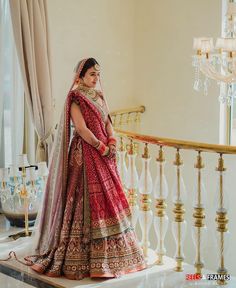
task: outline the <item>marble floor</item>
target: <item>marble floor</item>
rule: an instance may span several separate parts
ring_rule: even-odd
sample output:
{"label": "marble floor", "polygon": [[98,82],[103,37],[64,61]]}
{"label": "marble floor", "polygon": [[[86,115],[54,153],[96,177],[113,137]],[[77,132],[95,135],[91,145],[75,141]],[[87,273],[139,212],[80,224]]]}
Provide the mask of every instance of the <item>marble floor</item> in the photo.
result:
{"label": "marble floor", "polygon": [[[193,273],[193,267],[189,265],[184,265],[184,272],[177,273],[173,269],[167,269],[162,266],[153,266],[143,271],[129,274],[117,279],[102,280],[84,279],[79,281],[62,278],[51,278],[44,276],[40,276],[32,271],[27,267],[23,267],[14,261],[10,261],[7,265],[1,265],[0,271],[4,273],[0,273],[0,288],[20,288],[24,287],[26,288],[30,287],[51,288],[80,288],[78,287],[87,288],[160,288],[173,288],[196,287],[200,288],[213,287],[221,287],[213,281],[206,280],[194,281],[189,282],[185,280],[186,273]],[[232,288],[236,288],[236,279],[231,279],[229,283],[222,287]],[[166,258],[165,260],[167,264],[170,259]],[[175,263],[170,261],[169,266]],[[5,275],[6,272],[9,275]]]}
{"label": "marble floor", "polygon": [[[186,274],[194,274],[194,269],[192,265],[184,264],[184,272],[174,272],[175,260],[169,257],[164,257],[164,265],[155,265],[156,257],[154,251],[150,249],[148,255],[147,264],[148,262],[148,268],[142,271],[125,275],[119,278],[113,279],[92,279],[88,278],[81,280],[69,280],[62,277],[60,278],[52,278],[38,274],[26,266],[12,259],[8,261],[0,261],[0,288],[26,288],[30,287],[49,288],[76,288],[80,287],[85,288],[147,288],[172,288],[195,287],[203,288],[210,287],[220,287],[213,281],[206,280],[194,281],[185,281]],[[0,216],[0,254],[7,246],[7,235],[20,231],[22,228],[11,228],[1,214]],[[232,288],[236,288],[236,279],[232,277],[228,284],[222,287]],[[209,271],[204,271],[204,274],[209,273]]]}

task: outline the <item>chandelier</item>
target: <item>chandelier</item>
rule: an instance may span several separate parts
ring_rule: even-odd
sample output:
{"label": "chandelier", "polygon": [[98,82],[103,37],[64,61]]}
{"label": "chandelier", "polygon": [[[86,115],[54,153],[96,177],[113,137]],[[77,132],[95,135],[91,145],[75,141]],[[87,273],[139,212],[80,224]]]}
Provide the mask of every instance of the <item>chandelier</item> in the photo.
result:
{"label": "chandelier", "polygon": [[48,173],[46,162],[41,162],[36,165],[29,165],[26,154],[18,155],[18,162],[16,167],[12,165],[8,168],[0,168],[0,195],[1,211],[9,221],[11,226],[21,227],[25,227],[25,231],[23,234],[21,231],[17,234],[12,235],[12,238],[22,235],[26,236],[30,235],[29,227],[34,225],[36,218],[44,192]]}
{"label": "chandelier", "polygon": [[217,39],[215,45],[212,38],[194,38],[193,45],[193,49],[197,52],[193,57],[193,66],[195,71],[194,90],[199,91],[202,89],[207,96],[211,78],[217,82],[220,88],[219,102],[231,105],[236,97],[236,89],[233,88],[236,83],[236,3],[231,1],[227,3],[227,10],[223,24],[223,37]]}

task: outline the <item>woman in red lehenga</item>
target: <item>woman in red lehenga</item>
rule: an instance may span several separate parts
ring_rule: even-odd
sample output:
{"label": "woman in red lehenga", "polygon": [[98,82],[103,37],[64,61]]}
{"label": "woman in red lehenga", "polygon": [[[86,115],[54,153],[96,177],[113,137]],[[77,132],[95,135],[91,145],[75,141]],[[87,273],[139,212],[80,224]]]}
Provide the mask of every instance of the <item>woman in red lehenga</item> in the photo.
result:
{"label": "woman in red lehenga", "polygon": [[[70,279],[81,279],[85,277],[114,277],[146,268],[142,251],[138,244],[134,230],[130,222],[131,212],[118,173],[115,156],[116,150],[116,143],[106,101],[101,91],[94,89],[100,76],[99,66],[96,60],[91,58],[80,61],[76,70],[76,77],[66,101],[64,112],[59,126],[49,173],[40,223],[36,250],[37,255],[26,257],[33,262],[31,268],[36,271],[52,277],[63,275]],[[70,134],[70,119],[72,119],[75,129],[72,141],[69,146]]]}

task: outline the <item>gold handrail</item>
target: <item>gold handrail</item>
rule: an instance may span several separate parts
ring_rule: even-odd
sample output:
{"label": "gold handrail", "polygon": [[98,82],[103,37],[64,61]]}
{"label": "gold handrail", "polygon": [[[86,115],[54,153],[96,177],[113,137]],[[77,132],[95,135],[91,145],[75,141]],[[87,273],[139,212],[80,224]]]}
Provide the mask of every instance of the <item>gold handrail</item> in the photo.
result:
{"label": "gold handrail", "polygon": [[197,142],[167,138],[157,137],[148,135],[140,134],[115,128],[115,132],[120,135],[128,137],[136,140],[139,141],[152,144],[156,144],[161,146],[165,146],[174,147],[178,149],[186,149],[199,151],[212,152],[223,154],[236,154],[236,146],[230,146],[224,145],[212,144]]}
{"label": "gold handrail", "polygon": [[145,106],[142,105],[137,107],[124,109],[116,110],[111,112],[110,115],[113,116],[124,114],[133,113],[137,112],[144,113],[145,109]]}

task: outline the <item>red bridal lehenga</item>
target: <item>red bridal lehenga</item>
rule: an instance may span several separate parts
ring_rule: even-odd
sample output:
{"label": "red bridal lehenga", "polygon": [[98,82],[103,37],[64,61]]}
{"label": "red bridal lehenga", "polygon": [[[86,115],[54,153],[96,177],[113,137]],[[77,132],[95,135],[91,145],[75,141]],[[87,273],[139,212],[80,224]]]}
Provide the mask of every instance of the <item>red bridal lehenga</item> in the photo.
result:
{"label": "red bridal lehenga", "polygon": [[92,97],[93,93],[99,93],[91,88],[80,87],[70,92],[65,105],[64,116],[61,122],[58,133],[61,138],[61,144],[57,145],[51,164],[48,178],[39,231],[39,236],[36,255],[25,257],[32,262],[32,269],[40,273],[53,277],[64,275],[70,279],[81,279],[85,277],[114,277],[146,268],[142,251],[138,244],[134,230],[130,222],[131,212],[119,177],[115,158],[110,159],[101,155],[97,150],[82,139],[79,134],[75,133],[69,146],[70,132],[70,108],[72,102],[76,102],[80,107],[83,116],[88,128],[92,131],[97,138],[107,144],[107,133],[105,127],[105,122],[109,116],[107,107],[103,100],[104,105],[98,104]]}

